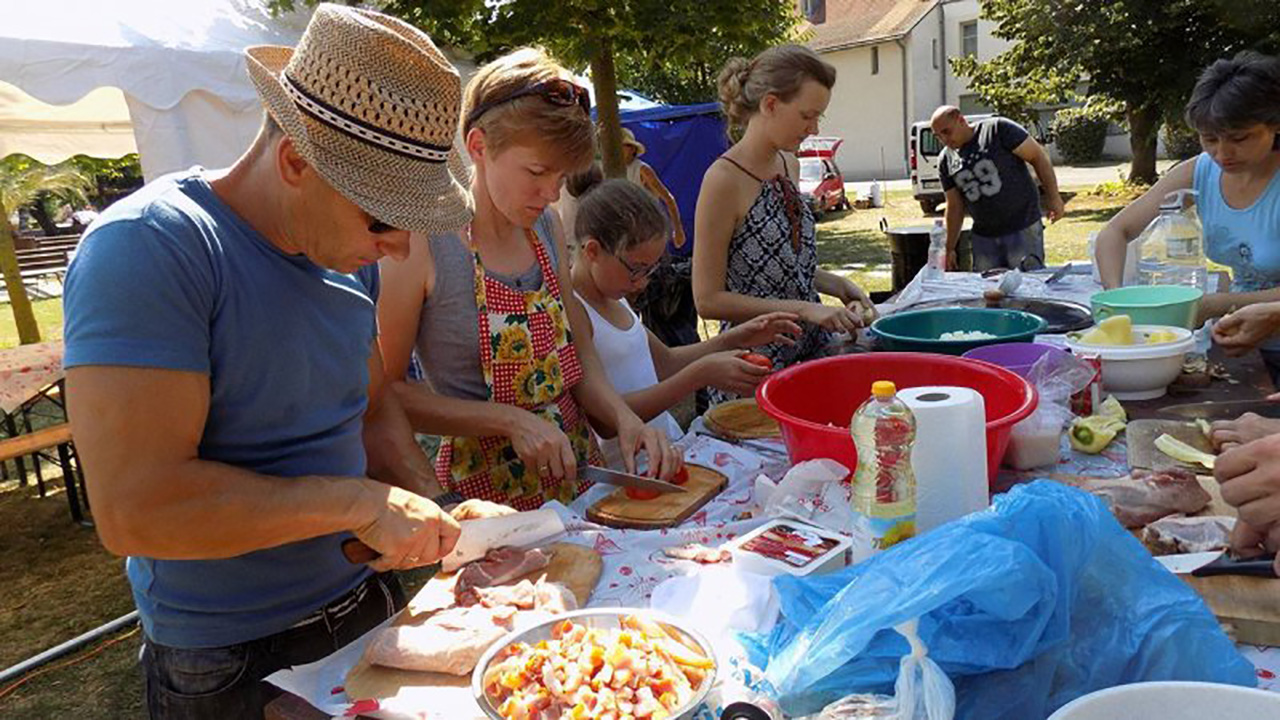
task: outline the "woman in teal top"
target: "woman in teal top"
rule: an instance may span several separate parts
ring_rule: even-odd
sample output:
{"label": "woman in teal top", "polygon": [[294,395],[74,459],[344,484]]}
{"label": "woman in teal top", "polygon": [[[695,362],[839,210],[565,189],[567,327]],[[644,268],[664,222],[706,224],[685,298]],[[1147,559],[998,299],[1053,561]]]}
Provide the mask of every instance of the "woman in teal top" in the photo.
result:
{"label": "woman in teal top", "polygon": [[[1201,322],[1253,303],[1280,300],[1280,59],[1246,51],[1229,60],[1218,60],[1201,74],[1186,109],[1186,121],[1199,132],[1204,153],[1176,166],[1139,199],[1117,214],[1097,236],[1098,260],[1104,286],[1120,286],[1127,244],[1155,218],[1160,202],[1169,192],[1189,188],[1195,189],[1208,259],[1231,268],[1233,280],[1230,292],[1207,294],[1201,303]],[[1263,356],[1274,379],[1280,377],[1280,338],[1263,345]]]}

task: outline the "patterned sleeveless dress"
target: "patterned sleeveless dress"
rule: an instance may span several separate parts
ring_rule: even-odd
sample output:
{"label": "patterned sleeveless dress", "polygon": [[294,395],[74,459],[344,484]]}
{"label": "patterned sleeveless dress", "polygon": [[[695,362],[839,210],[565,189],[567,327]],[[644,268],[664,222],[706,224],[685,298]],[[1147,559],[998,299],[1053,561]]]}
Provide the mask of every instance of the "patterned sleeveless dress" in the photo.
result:
{"label": "patterned sleeveless dress", "polygon": [[[815,284],[817,257],[815,219],[791,178],[785,173],[767,180],[757,177],[727,156],[721,158],[762,184],[759,193],[730,240],[726,268],[726,291],[759,298],[821,302]],[[819,326],[802,322],[803,333],[792,347],[776,343],[758,350],[775,362],[776,368],[813,358],[830,340],[830,333]],[[733,396],[713,388],[712,402],[721,402]],[[735,324],[724,320],[721,331],[731,328]]]}

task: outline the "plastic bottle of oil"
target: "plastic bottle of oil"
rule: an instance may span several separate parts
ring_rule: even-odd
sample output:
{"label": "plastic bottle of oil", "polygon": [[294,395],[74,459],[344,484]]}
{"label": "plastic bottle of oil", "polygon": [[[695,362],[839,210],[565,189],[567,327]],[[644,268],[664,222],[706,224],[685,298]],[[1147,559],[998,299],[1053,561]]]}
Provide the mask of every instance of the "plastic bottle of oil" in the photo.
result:
{"label": "plastic bottle of oil", "polygon": [[853,504],[856,518],[853,536],[852,560],[857,562],[915,535],[916,485],[911,462],[911,455],[916,429],[915,417],[909,407],[897,398],[895,384],[886,380],[873,383],[871,397],[859,407],[852,418],[850,430],[857,452],[858,462],[854,477]]}

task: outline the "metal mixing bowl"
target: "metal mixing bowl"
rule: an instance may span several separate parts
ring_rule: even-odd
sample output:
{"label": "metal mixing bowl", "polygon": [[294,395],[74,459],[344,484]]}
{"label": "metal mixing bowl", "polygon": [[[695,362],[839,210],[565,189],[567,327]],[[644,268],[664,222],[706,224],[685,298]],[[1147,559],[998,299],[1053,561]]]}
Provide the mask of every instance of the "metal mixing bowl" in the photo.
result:
{"label": "metal mixing bowl", "polygon": [[[640,615],[656,622],[672,631],[689,646],[709,658],[715,663],[714,651],[705,637],[670,616],[649,609],[619,608],[597,608],[568,612],[534,626],[512,632],[493,644],[482,657],[473,671],[471,684],[474,699],[486,715],[494,720],[504,720],[484,693],[483,679],[494,659],[501,650],[517,642],[532,644],[551,638],[553,626],[567,620],[584,625],[588,628],[612,629],[620,627],[620,617],[631,615]],[[705,699],[714,683],[717,667],[713,666],[690,700],[673,711],[672,718],[693,718],[693,713]]]}

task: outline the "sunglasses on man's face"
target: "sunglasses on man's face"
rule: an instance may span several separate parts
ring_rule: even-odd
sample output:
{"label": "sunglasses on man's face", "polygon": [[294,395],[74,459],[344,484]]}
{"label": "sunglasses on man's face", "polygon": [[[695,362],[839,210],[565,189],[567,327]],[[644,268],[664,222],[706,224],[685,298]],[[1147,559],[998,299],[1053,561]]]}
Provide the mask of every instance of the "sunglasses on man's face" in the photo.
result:
{"label": "sunglasses on man's face", "polygon": [[369,234],[379,235],[394,232],[399,232],[399,229],[381,221],[375,219],[370,221],[367,227]]}
{"label": "sunglasses on man's face", "polygon": [[576,103],[589,118],[590,114],[590,100],[588,90],[564,79],[550,79],[518,90],[509,95],[483,103],[472,110],[467,119],[467,126],[474,124],[482,115],[495,107],[526,96],[536,95],[555,106],[570,107]]}

